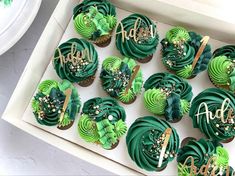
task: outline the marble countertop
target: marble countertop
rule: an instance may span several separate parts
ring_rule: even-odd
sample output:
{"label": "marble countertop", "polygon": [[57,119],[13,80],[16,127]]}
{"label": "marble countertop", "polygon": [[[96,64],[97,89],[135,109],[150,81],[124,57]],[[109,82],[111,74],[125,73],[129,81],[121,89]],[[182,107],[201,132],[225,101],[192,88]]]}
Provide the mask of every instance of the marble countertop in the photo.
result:
{"label": "marble countertop", "polygon": [[[58,149],[53,147],[42,141],[28,134],[0,119],[0,175],[112,175],[112,173],[97,167],[72,156]],[[18,43],[4,54],[0,56],[0,116],[1,116],[19,79],[28,60],[43,30],[53,11],[57,4],[58,0],[42,0],[42,3],[39,12],[32,25]]]}

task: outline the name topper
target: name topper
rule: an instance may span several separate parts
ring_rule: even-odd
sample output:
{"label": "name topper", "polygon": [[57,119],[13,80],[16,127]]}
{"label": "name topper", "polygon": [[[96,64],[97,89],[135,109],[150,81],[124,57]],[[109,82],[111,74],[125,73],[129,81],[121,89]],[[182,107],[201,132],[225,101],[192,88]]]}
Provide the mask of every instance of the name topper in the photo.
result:
{"label": "name topper", "polygon": [[123,24],[121,22],[119,23],[121,27],[121,31],[116,33],[116,35],[118,34],[122,34],[122,42],[125,42],[125,40],[130,40],[128,39],[133,38],[133,40],[137,43],[139,39],[144,37],[144,38],[149,36],[153,38],[154,38],[157,32],[157,31],[156,27],[154,31],[153,26],[154,25],[150,25],[150,26],[146,28],[142,28],[142,26],[140,29],[140,25],[142,20],[141,18],[137,18],[137,19],[134,24],[134,27],[130,29],[129,34],[124,28]]}
{"label": "name topper", "polygon": [[[216,158],[217,157],[213,156],[208,160],[207,164],[203,165],[199,168],[198,169],[196,165],[195,167],[195,162],[193,157],[191,156],[189,156],[185,161],[183,165],[181,166],[184,167],[189,168],[190,170],[190,176],[196,175],[200,175],[207,176],[209,171],[210,171],[210,176],[215,176],[224,174],[223,173],[224,169],[215,165],[214,164],[214,169],[213,167],[211,171],[210,169],[211,163],[215,163],[216,162]],[[226,176],[230,176],[230,168],[228,165],[226,168]],[[186,163],[190,162],[191,160],[191,164],[189,167]],[[233,171],[232,176],[235,174]],[[218,172],[219,170],[219,174]]]}
{"label": "name topper", "polygon": [[88,62],[92,62],[92,56],[87,48],[83,50],[79,51],[77,51],[77,43],[73,42],[75,43],[72,43],[70,52],[68,53],[66,57],[63,55],[60,48],[57,48],[57,50],[59,54],[59,56],[54,58],[55,59],[59,59],[61,64],[62,65],[63,65],[68,62],[71,62],[73,66],[74,66],[78,65],[81,61],[82,60],[87,60]]}
{"label": "name topper", "polygon": [[[216,118],[221,119],[222,124],[223,123],[227,123],[228,121],[228,119],[230,119],[234,118],[233,113],[234,109],[230,107],[230,102],[232,101],[228,98],[226,98],[223,102],[220,109],[217,109],[215,115],[210,111],[209,110],[208,105],[204,102],[202,102],[199,106],[197,114],[196,113],[197,119],[197,123],[199,123],[199,116],[205,114],[206,114],[206,118],[208,125],[209,123],[209,121],[214,119]],[[204,112],[200,112],[203,107],[205,110]],[[227,112],[227,116],[225,118],[225,112]]]}

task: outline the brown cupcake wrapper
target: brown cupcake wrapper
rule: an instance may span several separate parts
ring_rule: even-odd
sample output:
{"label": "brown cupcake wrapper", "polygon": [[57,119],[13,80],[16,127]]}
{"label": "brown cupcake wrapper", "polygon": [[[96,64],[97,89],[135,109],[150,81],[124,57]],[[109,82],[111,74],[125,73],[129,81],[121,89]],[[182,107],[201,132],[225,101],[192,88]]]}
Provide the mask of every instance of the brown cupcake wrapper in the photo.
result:
{"label": "brown cupcake wrapper", "polygon": [[138,58],[136,60],[141,63],[146,63],[150,61],[151,59],[152,61],[153,55],[154,54],[150,55],[142,59]]}
{"label": "brown cupcake wrapper", "polygon": [[118,146],[119,142],[119,140],[117,140],[117,142],[112,145],[110,149],[105,149],[108,150],[112,150]]}
{"label": "brown cupcake wrapper", "polygon": [[133,99],[128,102],[124,102],[119,99],[118,100],[124,104],[128,105],[133,103],[133,101],[134,103],[137,98],[137,97],[136,95]]}
{"label": "brown cupcake wrapper", "polygon": [[109,45],[111,41],[111,37],[113,37],[109,34],[107,35],[101,36],[97,38],[94,42],[94,44],[95,44],[100,47],[105,47]]}
{"label": "brown cupcake wrapper", "polygon": [[68,125],[64,126],[59,126],[58,124],[57,128],[61,130],[66,130],[70,128],[71,126],[72,128],[72,126],[74,122],[75,121],[70,121],[72,122]]}
{"label": "brown cupcake wrapper", "polygon": [[189,141],[194,140],[198,140],[196,138],[192,137],[188,137],[184,138],[181,142],[180,148],[181,148],[188,144]]}
{"label": "brown cupcake wrapper", "polygon": [[91,76],[87,78],[87,79],[80,82],[77,84],[83,87],[87,87],[91,85],[94,81],[95,77],[95,75],[93,76]]}

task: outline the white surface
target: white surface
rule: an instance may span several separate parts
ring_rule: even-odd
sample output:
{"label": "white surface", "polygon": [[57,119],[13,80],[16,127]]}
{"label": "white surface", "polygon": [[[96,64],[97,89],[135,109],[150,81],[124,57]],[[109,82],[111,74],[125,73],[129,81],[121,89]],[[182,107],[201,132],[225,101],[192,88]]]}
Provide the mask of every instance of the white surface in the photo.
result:
{"label": "white surface", "polygon": [[39,9],[41,2],[41,0],[14,0],[10,6],[6,7],[0,7],[0,55],[2,54],[14,45],[23,35],[27,30],[33,21]]}
{"label": "white surface", "polygon": [[[85,149],[53,135],[28,124],[22,121],[21,118],[24,111],[31,99],[34,91],[50,60],[53,54],[53,51],[58,44],[61,36],[63,32],[66,27],[69,20],[67,17],[71,15],[72,9],[71,5],[76,4],[76,0],[62,0],[50,20],[35,49],[18,84],[11,98],[4,114],[3,113],[3,118],[10,123],[35,136],[77,157],[104,168],[109,168],[113,172],[119,174],[125,175],[136,174],[136,173],[125,168],[100,156]],[[138,12],[143,11],[143,8],[149,7],[150,11],[153,12],[153,9],[157,9],[153,5],[151,10],[151,3],[158,1],[156,0],[149,4],[146,3],[146,6],[142,6],[142,11],[140,6]],[[186,133],[191,130],[192,126],[188,128],[183,129]],[[151,63],[159,64],[157,60],[150,62]],[[203,79],[209,82],[207,77],[204,75]],[[190,18],[196,15],[192,11]],[[53,39],[48,44],[48,38]],[[199,77],[193,80],[195,81],[199,79]],[[132,6],[126,6],[128,9]],[[31,79],[33,75],[35,79]],[[193,17],[191,22],[194,22]],[[120,3],[121,1],[115,1]],[[65,13],[61,13],[62,10]],[[155,16],[156,19],[159,16]],[[181,123],[185,123],[182,120]],[[221,32],[223,29],[221,27]],[[202,74],[200,78],[202,78]]]}
{"label": "white surface", "polygon": [[[0,119],[0,175],[74,175],[112,175],[111,173],[81,160],[46,143],[24,132],[20,129]],[[57,4],[58,0],[42,0],[42,3],[39,12],[31,26],[22,38],[10,49],[0,57],[0,117],[7,104],[19,78],[46,24],[54,9]]]}
{"label": "white surface", "polygon": [[[57,127],[49,127],[38,124],[34,117],[30,103],[25,112],[23,116],[23,120],[32,124],[44,130],[57,135],[63,138],[72,142],[80,145],[106,157],[123,165],[139,171],[147,175],[175,175],[177,172],[177,165],[175,161],[170,163],[166,169],[162,173],[152,172],[146,172],[138,168],[135,164],[130,158],[128,154],[125,142],[125,136],[121,139],[118,146],[113,150],[105,150],[95,144],[85,142],[84,140],[80,138],[77,132],[78,117],[71,129],[65,131],[57,129]],[[94,83],[90,86],[85,88],[75,85],[77,88],[81,98],[81,102],[83,103],[89,99],[95,97],[102,97],[107,96],[103,90],[101,86],[99,78],[100,69],[99,67]],[[146,111],[143,104],[143,94],[137,98],[137,99],[132,105],[126,105],[120,104],[125,108],[127,116],[127,120],[126,120],[128,127],[133,123],[136,118],[147,115],[153,115]],[[144,80],[145,80],[151,75],[158,72],[166,71],[160,60],[160,50],[161,46],[159,44],[158,51],[154,55],[153,60],[146,64],[141,64],[141,68],[143,72]],[[192,122],[190,118],[185,118],[178,123],[173,125],[177,130],[181,139],[186,137],[191,136],[198,138],[202,137],[202,135],[198,129],[192,129]],[[213,87],[208,78],[206,72],[204,72],[194,79],[189,81],[193,88],[194,95],[196,95],[204,89],[209,87]],[[100,64],[99,65],[101,68],[101,64],[104,59],[111,55],[116,55],[121,56],[116,48],[115,43],[115,38],[112,38],[112,42],[108,47],[104,48],[95,47],[98,52]],[[75,37],[79,38],[79,36],[74,29],[73,21],[71,20],[60,42],[61,43],[66,41],[71,38]],[[51,63],[50,63],[45,72],[41,80],[54,79],[60,81],[61,79],[57,75]],[[165,35],[165,34],[172,26],[167,25],[162,23],[158,23],[158,30],[160,34],[160,41]],[[123,10],[117,9],[117,16],[119,21],[129,15],[131,14]],[[216,40],[210,39],[210,45],[211,43],[214,49],[225,44]],[[232,148],[235,142],[233,142],[229,144],[228,143],[227,147],[231,153],[235,152],[235,148]],[[235,158],[231,158],[231,164],[235,162]],[[111,167],[109,171],[112,171]],[[235,165],[231,166],[235,167]]]}

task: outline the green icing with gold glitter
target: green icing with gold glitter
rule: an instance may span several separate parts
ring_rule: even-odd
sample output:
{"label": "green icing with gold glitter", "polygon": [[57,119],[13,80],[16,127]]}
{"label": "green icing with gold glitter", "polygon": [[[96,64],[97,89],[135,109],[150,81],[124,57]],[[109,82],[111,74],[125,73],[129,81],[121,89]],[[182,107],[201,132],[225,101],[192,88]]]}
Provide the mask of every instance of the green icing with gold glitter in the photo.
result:
{"label": "green icing with gold glitter", "polygon": [[147,109],[151,112],[158,115],[164,115],[167,121],[172,122],[180,120],[184,114],[185,114],[189,111],[190,107],[190,102],[192,98],[193,94],[192,92],[192,88],[188,83],[188,82],[177,76],[169,73],[164,72],[166,73],[157,73],[152,75],[148,78],[144,84],[145,91],[144,94],[144,104],[146,108]]}
{"label": "green icing with gold glitter", "polygon": [[97,143],[101,145],[105,149],[112,149],[115,144],[117,144],[120,137],[124,135],[127,131],[127,127],[125,123],[126,114],[124,108],[120,106],[114,98],[107,97],[105,98],[97,98],[99,97],[88,100],[86,103],[85,101],[82,112],[82,115],[79,120],[78,125],[78,131],[81,138],[88,142]]}
{"label": "green icing with gold glitter", "polygon": [[104,89],[109,95],[116,98],[125,103],[131,102],[131,101],[135,99],[138,94],[140,94],[142,87],[143,83],[143,79],[142,72],[141,70],[138,71],[133,81],[131,86],[127,92],[126,89],[128,85],[132,75],[134,73],[134,69],[137,65],[135,61],[133,59],[127,58],[122,59],[118,57],[114,56],[110,56],[103,61],[102,68],[100,76],[101,82]]}
{"label": "green icing with gold glitter", "polygon": [[86,0],[84,1],[74,8],[73,16],[75,29],[79,34],[88,39],[95,40],[100,37],[102,36],[109,35],[113,29],[116,25],[117,21],[116,15],[115,8],[111,3],[105,0],[106,1],[94,0],[96,1]]}

